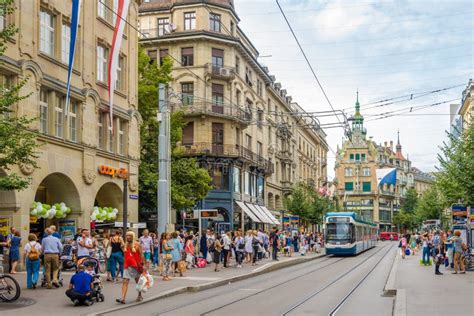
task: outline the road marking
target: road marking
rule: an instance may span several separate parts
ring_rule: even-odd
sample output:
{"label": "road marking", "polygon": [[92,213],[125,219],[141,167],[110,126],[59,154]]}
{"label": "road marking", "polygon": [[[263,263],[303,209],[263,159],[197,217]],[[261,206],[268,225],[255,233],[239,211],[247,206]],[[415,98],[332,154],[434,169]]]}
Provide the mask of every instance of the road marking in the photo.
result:
{"label": "road marking", "polygon": [[263,289],[254,289],[250,288],[248,289],[240,289],[238,290],[247,291],[260,291]]}

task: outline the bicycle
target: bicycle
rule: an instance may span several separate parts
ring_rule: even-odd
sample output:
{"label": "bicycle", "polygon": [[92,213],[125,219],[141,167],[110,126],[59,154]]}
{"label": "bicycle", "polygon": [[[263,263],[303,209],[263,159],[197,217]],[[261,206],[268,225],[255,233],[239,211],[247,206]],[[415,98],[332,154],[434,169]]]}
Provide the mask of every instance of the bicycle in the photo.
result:
{"label": "bicycle", "polygon": [[17,300],[20,296],[21,291],[20,286],[16,280],[12,276],[4,274],[3,263],[3,255],[0,255],[0,300],[7,302],[12,302]]}

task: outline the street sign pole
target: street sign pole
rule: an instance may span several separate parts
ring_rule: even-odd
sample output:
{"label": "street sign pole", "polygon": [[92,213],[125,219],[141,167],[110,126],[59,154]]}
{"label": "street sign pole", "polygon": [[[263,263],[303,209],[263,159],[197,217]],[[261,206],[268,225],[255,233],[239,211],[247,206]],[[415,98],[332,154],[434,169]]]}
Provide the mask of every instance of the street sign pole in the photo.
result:
{"label": "street sign pole", "polygon": [[169,163],[170,165],[169,156],[169,115],[167,103],[166,89],[164,84],[159,84],[159,102],[158,107],[159,111],[158,118],[159,122],[158,151],[159,176],[157,188],[158,224],[157,226],[159,234],[165,232],[170,220],[170,198]]}

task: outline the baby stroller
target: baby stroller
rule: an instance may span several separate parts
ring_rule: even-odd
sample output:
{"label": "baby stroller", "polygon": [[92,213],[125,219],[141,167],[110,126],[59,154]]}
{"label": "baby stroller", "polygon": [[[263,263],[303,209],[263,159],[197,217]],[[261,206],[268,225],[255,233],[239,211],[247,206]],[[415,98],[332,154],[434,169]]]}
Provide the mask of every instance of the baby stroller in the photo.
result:
{"label": "baby stroller", "polygon": [[77,259],[77,263],[76,267],[83,265],[86,267],[90,266],[92,265],[94,269],[95,274],[99,274],[99,263],[98,259],[88,256],[90,257],[85,257],[78,260]]}
{"label": "baby stroller", "polygon": [[63,250],[60,257],[61,262],[63,271],[69,270],[76,269],[76,265],[73,259],[73,246],[69,244],[65,244],[67,245],[64,245]]}
{"label": "baby stroller", "polygon": [[98,261],[94,258],[82,258],[84,259],[80,264],[78,261],[78,266],[82,264],[86,267],[86,273],[90,274],[92,276],[93,280],[91,287],[91,289],[93,293],[93,298],[91,298],[97,302],[101,302],[105,301],[105,297],[103,293],[103,284],[100,275],[96,272],[98,269]]}
{"label": "baby stroller", "polygon": [[[41,282],[41,287],[47,287],[48,284],[46,276],[46,268],[47,267],[43,266],[43,276]],[[58,269],[58,284],[62,287],[64,283],[61,270],[63,269]],[[51,271],[51,281],[53,278],[52,272]]]}

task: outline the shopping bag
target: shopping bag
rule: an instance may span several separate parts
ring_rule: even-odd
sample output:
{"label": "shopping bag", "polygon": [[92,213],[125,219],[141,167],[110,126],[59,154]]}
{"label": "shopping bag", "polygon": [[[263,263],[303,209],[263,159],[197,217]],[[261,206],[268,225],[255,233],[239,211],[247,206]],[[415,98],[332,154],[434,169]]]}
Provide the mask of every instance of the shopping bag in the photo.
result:
{"label": "shopping bag", "polygon": [[210,251],[209,253],[208,251],[206,259],[208,263],[211,263],[213,261],[212,258]]}
{"label": "shopping bag", "polygon": [[448,257],[445,257],[444,262],[445,267],[448,267],[449,265],[449,261]]}
{"label": "shopping bag", "polygon": [[186,265],[185,261],[182,260],[178,262],[178,269],[180,273],[184,273],[186,270]]}
{"label": "shopping bag", "polygon": [[153,277],[149,274],[145,272],[141,274],[136,286],[136,290],[139,292],[145,292],[153,286],[154,282],[154,281]]}
{"label": "shopping bag", "polygon": [[405,251],[405,255],[408,256],[411,254],[410,248],[409,250],[408,247]]}

